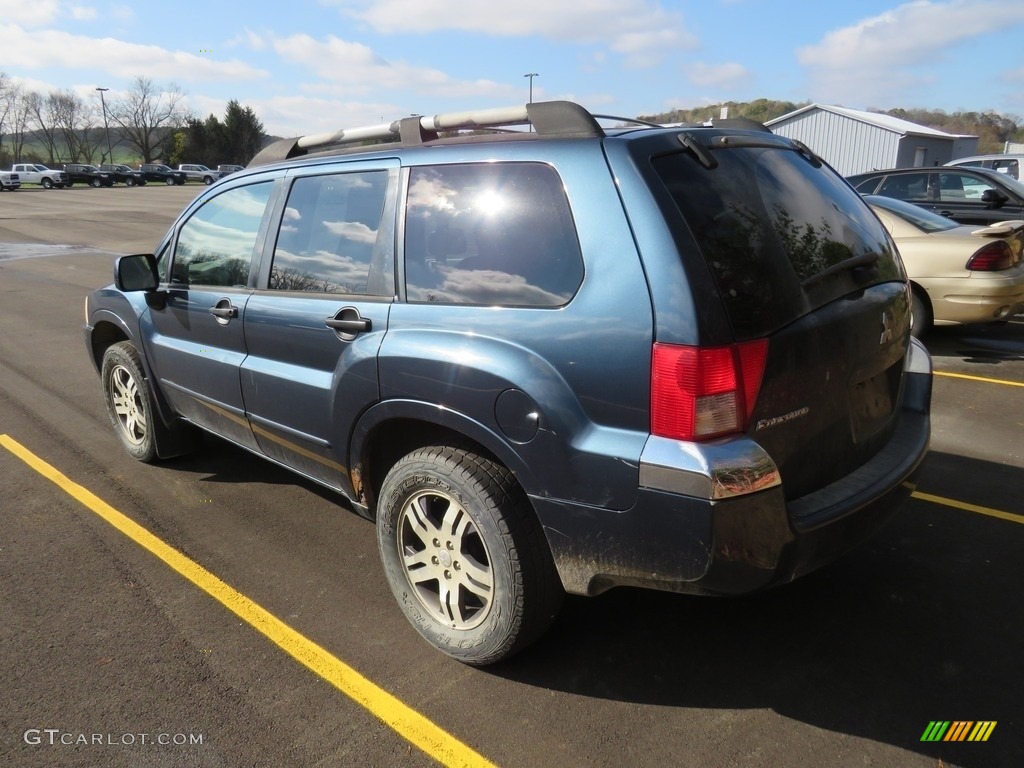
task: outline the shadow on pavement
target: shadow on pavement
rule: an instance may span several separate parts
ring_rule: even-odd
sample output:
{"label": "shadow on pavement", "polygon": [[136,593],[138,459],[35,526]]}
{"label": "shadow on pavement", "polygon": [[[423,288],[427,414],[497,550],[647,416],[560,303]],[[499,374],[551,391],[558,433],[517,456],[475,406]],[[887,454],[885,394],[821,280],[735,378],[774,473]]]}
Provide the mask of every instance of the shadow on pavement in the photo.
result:
{"label": "shadow on pavement", "polygon": [[[1020,554],[1024,546],[1024,525],[913,499],[873,539],[838,562],[793,584],[747,598],[701,598],[627,589],[614,590],[595,599],[570,598],[552,632],[537,647],[492,672],[522,683],[591,697],[684,708],[766,708],[813,726],[890,744],[969,768],[1017,767],[1024,752],[1024,709],[1021,704],[1024,676],[1020,653],[1024,629],[1024,603],[1020,591]],[[989,477],[1018,490],[1017,511],[1024,477],[1021,469],[939,454],[926,472],[941,475],[954,463],[959,474],[982,482]],[[994,720],[999,723],[987,743],[924,743],[919,740],[931,720]]]}

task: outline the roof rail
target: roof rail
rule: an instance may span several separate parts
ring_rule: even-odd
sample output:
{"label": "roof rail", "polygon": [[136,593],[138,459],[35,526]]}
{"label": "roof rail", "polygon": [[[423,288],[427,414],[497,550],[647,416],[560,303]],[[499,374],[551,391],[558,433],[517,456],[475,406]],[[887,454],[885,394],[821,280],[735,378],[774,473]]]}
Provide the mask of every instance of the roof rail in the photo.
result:
{"label": "roof rail", "polygon": [[485,129],[506,129],[510,127],[531,125],[538,135],[577,136],[603,136],[604,132],[593,115],[580,105],[567,101],[531,102],[526,105],[438,114],[431,116],[413,116],[387,123],[351,128],[276,141],[263,149],[250,162],[248,167],[268,164],[304,155],[314,151],[377,140],[397,142],[407,146],[425,143],[438,139],[440,131],[451,131]]}

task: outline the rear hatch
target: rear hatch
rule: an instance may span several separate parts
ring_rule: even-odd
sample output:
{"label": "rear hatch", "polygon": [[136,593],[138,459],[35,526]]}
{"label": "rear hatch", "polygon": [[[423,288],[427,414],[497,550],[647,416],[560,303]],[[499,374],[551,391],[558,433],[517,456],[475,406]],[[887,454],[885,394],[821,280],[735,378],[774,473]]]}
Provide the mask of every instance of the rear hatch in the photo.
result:
{"label": "rear hatch", "polygon": [[843,477],[875,455],[893,433],[899,412],[903,364],[909,342],[910,304],[904,271],[893,242],[869,208],[844,181],[803,146],[763,132],[694,131],[679,135],[680,151],[652,158],[653,168],[681,214],[692,241],[680,245],[681,259],[693,258],[694,245],[701,254],[715,286],[714,295],[700,299],[708,312],[719,300],[732,335],[731,343],[768,339],[762,379],[743,429],[767,451],[779,468],[786,498],[798,498]]}

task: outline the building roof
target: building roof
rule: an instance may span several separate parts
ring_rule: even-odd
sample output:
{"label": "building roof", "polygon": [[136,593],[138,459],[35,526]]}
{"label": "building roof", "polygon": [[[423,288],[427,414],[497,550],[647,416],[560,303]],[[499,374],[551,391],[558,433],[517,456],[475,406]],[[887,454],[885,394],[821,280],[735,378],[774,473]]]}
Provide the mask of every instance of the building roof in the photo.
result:
{"label": "building roof", "polygon": [[916,135],[943,138],[960,138],[964,135],[953,134],[919,125],[906,120],[879,113],[851,109],[843,107],[820,104],[811,104],[764,123],[769,127],[814,110],[820,110],[829,112],[878,127],[902,135]]}

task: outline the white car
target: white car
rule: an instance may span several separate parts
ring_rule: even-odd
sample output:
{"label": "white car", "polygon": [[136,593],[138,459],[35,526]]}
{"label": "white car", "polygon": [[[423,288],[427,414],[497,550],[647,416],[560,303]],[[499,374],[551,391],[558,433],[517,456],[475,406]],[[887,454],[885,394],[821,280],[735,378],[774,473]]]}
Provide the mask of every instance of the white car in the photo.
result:
{"label": "white car", "polygon": [[992,225],[959,225],[954,221],[910,203],[883,196],[869,195],[865,198],[895,240],[910,280],[913,292],[913,335],[921,337],[931,326],[987,322],[1004,319],[1024,312],[1024,220],[1003,221]]}
{"label": "white car", "polygon": [[1024,176],[1021,172],[1021,166],[1024,161],[1024,154],[987,154],[958,158],[944,164],[948,166],[961,166],[989,168],[1005,174],[1017,180],[1024,180]]}

